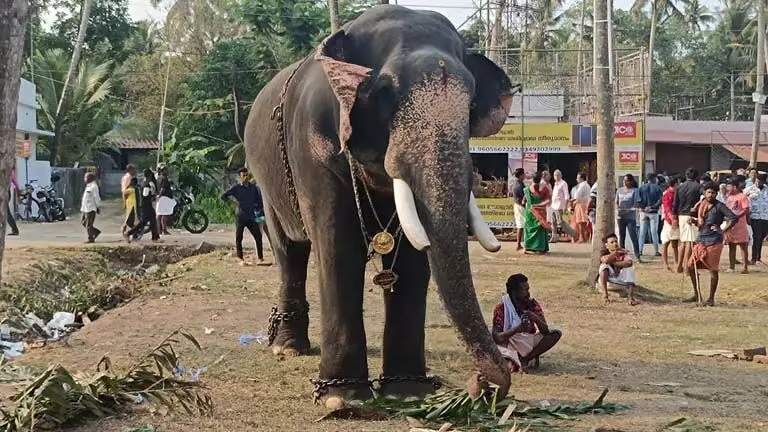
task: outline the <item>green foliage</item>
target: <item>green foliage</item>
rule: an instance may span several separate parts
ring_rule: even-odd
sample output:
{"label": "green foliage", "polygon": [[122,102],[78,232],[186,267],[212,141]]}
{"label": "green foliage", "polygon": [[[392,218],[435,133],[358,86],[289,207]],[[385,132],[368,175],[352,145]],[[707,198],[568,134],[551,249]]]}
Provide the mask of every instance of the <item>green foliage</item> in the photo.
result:
{"label": "green foliage", "polygon": [[177,134],[180,129],[175,129],[170,139],[165,141],[164,152],[165,156],[164,161],[171,169],[171,173],[175,177],[178,187],[190,190],[196,195],[206,191],[215,181],[214,175],[223,168],[224,151],[216,143],[212,144],[208,138],[198,136],[194,136],[184,139],[179,139]]}
{"label": "green foliage", "polygon": [[195,202],[196,206],[205,212],[212,224],[233,224],[235,221],[235,214],[236,206],[233,201],[227,202],[221,200],[220,193],[210,192],[197,197],[196,196]]}
{"label": "green foliage", "polygon": [[30,265],[18,282],[3,285],[0,289],[0,301],[24,313],[32,313],[45,321],[50,320],[55,312],[62,311],[75,313],[84,313],[93,307],[108,310],[133,297],[138,286],[147,279],[130,275],[117,276],[109,267],[107,260],[100,257],[87,260],[66,259],[48,262],[37,262]]}
{"label": "green foliage", "polygon": [[[110,77],[112,63],[108,62],[97,64],[85,59],[80,65],[74,82],[69,105],[59,113],[62,122],[61,135],[61,148],[58,154],[58,164],[68,166],[78,161],[83,162],[92,161],[94,156],[109,145],[101,137],[111,129],[117,112],[116,107],[107,103],[107,99],[111,95],[113,83]],[[43,129],[53,130],[57,119],[57,108],[69,65],[69,55],[59,48],[37,53],[35,60],[37,79],[38,122]],[[41,139],[40,144],[47,149],[47,139]]]}
{"label": "green foliage", "polygon": [[0,432],[11,432],[49,428],[61,428],[91,418],[104,418],[127,410],[132,406],[143,401],[164,406],[171,410],[180,405],[189,415],[213,413],[213,400],[201,390],[205,387],[198,381],[188,381],[176,376],[179,365],[179,359],[173,347],[180,342],[176,336],[182,336],[200,350],[200,345],[193,336],[178,330],[173,332],[125,373],[119,373],[114,370],[108,357],[103,357],[96,367],[96,373],[89,375],[75,375],[59,364],[52,365],[20,392],[10,397],[10,401],[17,404],[12,412],[1,409]]}
{"label": "green foliage", "polygon": [[605,403],[604,399],[608,392],[606,388],[594,403],[584,402],[577,404],[560,404],[543,407],[536,406],[509,398],[497,400],[497,389],[484,391],[478,398],[473,399],[466,390],[456,389],[429,396],[424,399],[414,398],[402,399],[387,397],[380,397],[363,403],[362,407],[370,410],[386,412],[395,417],[409,417],[436,424],[447,422],[474,430],[507,432],[519,420],[520,424],[535,428],[549,426],[545,420],[572,420],[577,416],[591,414],[610,414],[628,409],[625,405],[614,403]]}
{"label": "green foliage", "polygon": [[[110,60],[120,63],[126,59],[129,53],[123,49],[126,40],[130,38],[136,30],[136,26],[132,23],[128,15],[127,2],[122,0],[93,0],[91,6],[88,29],[85,40],[86,51],[82,56],[96,62],[102,62]],[[52,29],[56,39],[48,39],[57,44],[53,47],[65,48],[66,53],[71,53],[79,28],[82,0],[55,0],[54,5],[58,11],[56,20]]]}

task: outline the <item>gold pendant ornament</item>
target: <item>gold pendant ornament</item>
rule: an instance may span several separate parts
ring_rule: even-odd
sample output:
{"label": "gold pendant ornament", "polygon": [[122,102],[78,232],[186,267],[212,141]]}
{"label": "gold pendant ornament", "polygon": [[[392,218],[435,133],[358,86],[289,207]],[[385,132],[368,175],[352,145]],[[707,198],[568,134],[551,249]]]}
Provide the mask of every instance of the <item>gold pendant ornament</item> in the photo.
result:
{"label": "gold pendant ornament", "polygon": [[373,279],[373,284],[380,286],[384,290],[394,290],[394,285],[398,279],[398,275],[391,270],[383,270],[375,275]]}
{"label": "gold pendant ornament", "polygon": [[381,255],[386,255],[393,251],[395,247],[395,239],[390,233],[386,231],[382,231],[374,235],[371,244],[372,249],[377,253]]}

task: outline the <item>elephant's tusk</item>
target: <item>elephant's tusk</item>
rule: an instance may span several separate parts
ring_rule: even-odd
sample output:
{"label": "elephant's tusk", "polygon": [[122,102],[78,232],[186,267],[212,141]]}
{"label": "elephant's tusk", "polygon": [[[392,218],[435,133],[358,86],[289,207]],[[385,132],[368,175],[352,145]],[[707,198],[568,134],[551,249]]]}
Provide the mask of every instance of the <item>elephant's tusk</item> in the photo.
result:
{"label": "elephant's tusk", "polygon": [[425,230],[419,218],[416,208],[413,194],[411,189],[404,180],[395,178],[393,181],[393,190],[396,209],[402,229],[408,239],[415,249],[421,251],[429,247],[430,243]]}
{"label": "elephant's tusk", "polygon": [[470,193],[469,204],[469,222],[471,230],[476,237],[483,248],[490,252],[496,252],[500,250],[501,245],[484,220],[478,207],[473,193]]}

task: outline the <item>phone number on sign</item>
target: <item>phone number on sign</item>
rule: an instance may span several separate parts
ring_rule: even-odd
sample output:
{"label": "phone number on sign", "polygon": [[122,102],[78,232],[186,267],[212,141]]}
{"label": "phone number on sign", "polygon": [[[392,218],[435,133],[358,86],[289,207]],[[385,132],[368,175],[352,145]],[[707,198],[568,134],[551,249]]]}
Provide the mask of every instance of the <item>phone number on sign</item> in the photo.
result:
{"label": "phone number on sign", "polygon": [[[513,153],[520,153],[523,149],[519,146],[470,146],[470,152],[483,152],[506,153],[512,152]],[[542,153],[561,152],[567,149],[567,147],[559,146],[530,146],[526,145],[524,148],[525,152],[536,153]]]}

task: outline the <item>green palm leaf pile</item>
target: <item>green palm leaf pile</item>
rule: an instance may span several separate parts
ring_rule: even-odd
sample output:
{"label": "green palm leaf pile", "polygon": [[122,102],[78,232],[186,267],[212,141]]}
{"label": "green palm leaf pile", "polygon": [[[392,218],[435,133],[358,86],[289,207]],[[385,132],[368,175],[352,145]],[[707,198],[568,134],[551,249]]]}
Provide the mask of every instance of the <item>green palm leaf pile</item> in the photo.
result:
{"label": "green palm leaf pile", "polygon": [[91,375],[73,374],[59,364],[51,366],[24,389],[9,399],[16,404],[12,412],[0,408],[0,432],[30,431],[44,429],[60,428],[90,418],[101,418],[129,410],[133,406],[144,402],[163,405],[171,411],[179,405],[189,414],[210,414],[213,410],[213,403],[210,397],[202,391],[204,387],[200,382],[181,379],[175,374],[179,367],[179,360],[173,347],[179,341],[175,338],[180,334],[200,350],[200,346],[193,336],[178,330],[172,333],[122,375],[114,371],[108,357],[104,357],[98,364],[96,373]]}
{"label": "green palm leaf pile", "polygon": [[472,399],[467,390],[453,389],[421,399],[414,398],[402,399],[382,397],[363,403],[364,408],[380,412],[385,412],[394,417],[408,417],[439,425],[447,422],[455,426],[450,430],[469,429],[487,431],[508,431],[512,426],[523,425],[535,429],[551,426],[545,420],[573,420],[578,416],[590,414],[610,414],[627,409],[626,405],[603,402],[609,389],[605,389],[596,401],[576,404],[560,404],[542,407],[509,398],[497,400],[497,389],[484,391],[477,399]]}

